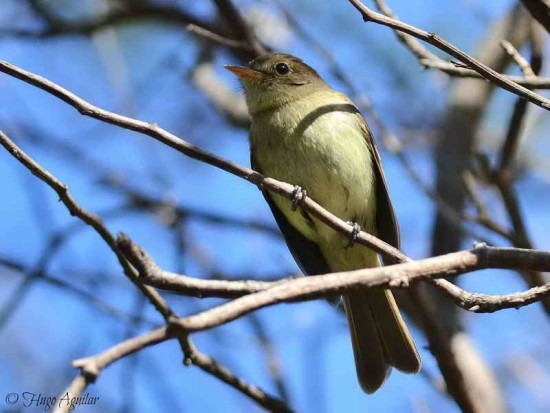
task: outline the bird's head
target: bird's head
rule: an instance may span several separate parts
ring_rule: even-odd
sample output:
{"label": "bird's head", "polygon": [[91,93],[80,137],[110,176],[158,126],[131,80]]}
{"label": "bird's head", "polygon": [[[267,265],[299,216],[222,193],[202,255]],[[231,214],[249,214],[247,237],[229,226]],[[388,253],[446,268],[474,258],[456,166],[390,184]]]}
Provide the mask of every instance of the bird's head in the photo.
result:
{"label": "bird's head", "polygon": [[260,56],[249,62],[248,67],[230,66],[224,66],[239,77],[243,85],[248,107],[252,117],[256,113],[281,106],[309,95],[318,90],[328,87],[315,70],[296,57],[289,54],[279,53],[271,53]]}

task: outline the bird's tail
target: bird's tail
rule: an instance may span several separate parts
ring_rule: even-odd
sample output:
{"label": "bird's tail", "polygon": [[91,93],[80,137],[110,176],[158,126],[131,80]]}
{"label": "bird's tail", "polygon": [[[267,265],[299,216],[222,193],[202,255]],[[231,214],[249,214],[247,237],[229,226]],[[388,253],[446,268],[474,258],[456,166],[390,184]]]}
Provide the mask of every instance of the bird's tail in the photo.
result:
{"label": "bird's tail", "polygon": [[346,312],[350,329],[358,379],[363,390],[367,393],[374,393],[384,382],[390,373],[392,366],[406,373],[417,373],[421,367],[421,360],[411,335],[401,316],[392,293],[388,290],[369,290],[347,294],[344,298]]}

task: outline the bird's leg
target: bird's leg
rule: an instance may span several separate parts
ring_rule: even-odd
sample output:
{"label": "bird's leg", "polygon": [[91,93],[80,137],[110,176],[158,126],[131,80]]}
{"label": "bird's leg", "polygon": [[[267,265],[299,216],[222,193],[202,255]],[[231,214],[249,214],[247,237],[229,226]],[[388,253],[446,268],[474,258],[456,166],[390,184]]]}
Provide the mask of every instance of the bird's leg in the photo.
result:
{"label": "bird's leg", "polygon": [[346,249],[354,246],[361,231],[361,229],[360,225],[356,222],[354,222],[348,221],[347,223],[353,227],[352,233],[351,233],[348,244],[345,247]]}
{"label": "bird's leg", "polygon": [[307,192],[299,186],[295,185],[292,193],[293,197],[292,202],[292,211],[294,211],[301,205],[302,205],[305,200],[307,196]]}

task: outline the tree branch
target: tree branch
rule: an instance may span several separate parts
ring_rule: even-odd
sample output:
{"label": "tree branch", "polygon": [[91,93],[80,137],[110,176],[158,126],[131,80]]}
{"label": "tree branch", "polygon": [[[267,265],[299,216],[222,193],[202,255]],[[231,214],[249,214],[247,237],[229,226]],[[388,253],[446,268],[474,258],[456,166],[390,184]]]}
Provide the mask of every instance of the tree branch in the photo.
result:
{"label": "tree branch", "polygon": [[142,284],[137,280],[137,272],[132,268],[124,257],[117,248],[115,239],[104,224],[100,217],[83,209],[75,200],[69,192],[68,187],[34,160],[24,152],[2,132],[0,130],[0,144],[32,173],[49,186],[57,193],[63,203],[72,215],[77,217],[96,231],[107,244],[115,254],[127,277],[140,289],[159,312],[160,312],[166,320],[174,314],[165,301],[154,288]]}
{"label": "tree branch", "polygon": [[[73,361],[73,366],[79,368],[81,372],[61,395],[68,393],[70,397],[77,397],[84,391],[88,384],[95,382],[104,368],[121,359],[148,347],[174,338],[181,334],[177,325],[169,324],[136,337],[126,340],[99,354]],[[233,387],[253,400],[261,406],[272,412],[288,412],[292,411],[285,403],[269,395],[259,388],[251,385],[236,376],[225,367],[212,358],[200,352],[186,334],[180,338],[185,355],[184,365],[195,365]],[[59,413],[69,412],[70,405],[59,403],[55,411]]]}
{"label": "tree branch", "polygon": [[[138,273],[124,257],[118,248],[115,239],[103,223],[100,217],[85,210],[75,201],[64,184],[25,153],[0,130],[0,144],[30,171],[54,190],[72,215],[76,216],[96,230],[116,255],[127,276],[144,294],[164,318],[166,322],[178,319],[177,315],[173,312],[161,295],[152,287],[142,284],[138,278]],[[158,329],[148,334],[123,342],[118,345],[94,358],[77,361],[76,366],[82,369],[81,375],[77,376],[66,391],[73,397],[79,395],[89,383],[93,382],[102,369],[113,362],[145,347],[163,341],[174,336],[166,330]],[[197,352],[185,334],[177,338],[186,357],[197,358],[199,367],[214,375],[265,407],[272,411],[291,411],[282,401],[268,395],[260,389],[245,382],[235,376],[208,356]],[[68,411],[70,406],[58,405],[59,411]]]}
{"label": "tree branch", "polygon": [[141,281],[152,286],[184,295],[202,298],[210,297],[229,298],[235,298],[267,289],[281,282],[260,281],[250,280],[206,280],[173,273],[161,270],[146,251],[134,242],[127,236],[122,233],[118,235],[117,244],[119,248],[131,264],[138,270]]}
{"label": "tree branch", "polygon": [[[173,135],[154,124],[150,124],[103,110],[87,102],[56,84],[36,75],[18,68],[5,62],[0,62],[0,71],[4,72],[36,86],[61,99],[77,109],[84,115],[128,129],[148,135],[162,142],[188,156],[219,168],[253,183],[261,188],[284,196],[293,199],[293,186],[264,176],[256,172],[207,152]],[[212,327],[232,320],[255,309],[287,299],[294,300],[303,296],[293,297],[279,287],[243,297],[225,305],[230,308],[222,306],[186,319],[179,320],[181,327],[195,331]],[[446,379],[453,378],[452,382],[448,383],[448,388],[460,387],[463,381],[451,351],[442,340],[433,340],[442,335],[430,332],[432,351],[438,355],[438,362],[441,368],[446,370],[447,366],[456,366],[445,373]],[[353,227],[324,209],[310,198],[306,198],[301,204],[302,208],[335,230],[349,236],[353,231]],[[398,250],[369,234],[362,232],[357,236],[357,243],[364,245],[396,262],[405,262],[410,260]],[[432,316],[428,310],[424,308],[424,303],[419,302],[425,319]],[[465,409],[472,405],[469,400],[456,399]],[[315,298],[323,295],[323,289],[314,291],[308,298]],[[330,295],[345,290],[345,285],[334,287],[335,291],[330,290]],[[300,278],[297,282],[311,282]],[[430,328],[429,324],[425,326],[426,330]]]}
{"label": "tree branch", "polygon": [[[550,252],[488,247],[483,245],[473,249],[398,265],[322,275],[289,280],[282,283],[270,283],[274,286],[259,292],[255,292],[222,305],[185,318],[171,318],[169,327],[162,327],[146,334],[123,342],[96,356],[77,360],[72,365],[81,368],[81,374],[73,381],[68,390],[71,394],[82,392],[88,383],[95,381],[102,369],[115,361],[151,345],[159,343],[177,336],[175,328],[185,337],[186,364],[195,364],[222,379],[256,400],[266,397],[265,392],[257,393],[258,389],[253,390],[247,385],[209,357],[199,353],[187,337],[189,333],[212,328],[231,321],[252,311],[274,304],[302,299],[313,299],[336,293],[340,294],[363,288],[401,288],[408,287],[410,283],[425,279],[460,274],[486,268],[497,268],[550,270]],[[460,306],[476,312],[491,312],[506,308],[520,308],[550,294],[550,284],[521,293],[512,294],[505,296],[490,296],[468,293],[449,283],[436,279],[435,283],[457,302]],[[129,239],[123,237],[120,242],[128,244],[130,252],[136,248]],[[239,281],[219,282],[217,289],[232,283],[238,285],[243,283]],[[284,404],[272,411],[290,411],[280,409]],[[274,401],[269,397],[269,404]],[[249,389],[243,391],[242,386]],[[250,391],[257,396],[251,396]]]}
{"label": "tree branch", "polygon": [[516,83],[502,75],[438,36],[439,35],[422,30],[393,18],[375,12],[364,5],[358,0],[348,0],[361,14],[365,22],[372,22],[386,26],[403,33],[410,35],[436,47],[457,59],[468,67],[479,73],[482,77],[511,92],[547,110],[550,110],[550,100]]}
{"label": "tree branch", "polygon": [[[294,186],[262,175],[257,172],[208,152],[179,138],[155,124],[141,121],[110,112],[93,105],[58,85],[40,76],[19,68],[4,61],[0,61],[0,71],[22,80],[43,90],[59,98],[75,108],[82,114],[120,127],[138,132],[149,136],[173,148],[184,155],[216,167],[248,181],[256,185],[260,188],[283,196],[292,200],[294,196]],[[353,226],[330,213],[310,198],[306,197],[299,206],[335,230],[345,235],[351,236],[354,232]],[[362,231],[358,234],[356,243],[366,246],[390,259],[401,261],[406,260],[406,256],[399,251],[370,234]]]}
{"label": "tree branch", "polygon": [[[430,52],[419,42],[414,38],[398,30],[393,30],[399,41],[416,56],[420,64],[426,68],[432,68],[437,69],[453,77],[486,79],[483,75],[457,62],[449,62],[442,59]],[[546,89],[550,88],[550,78],[536,77],[515,76],[502,74],[502,76],[516,83],[528,88],[537,89]],[[386,4],[383,0],[374,0],[377,7],[385,16],[397,20],[399,19]]]}
{"label": "tree branch", "polygon": [[[282,401],[270,395],[261,389],[248,383],[236,376],[226,367],[221,364],[211,357],[200,352],[196,347],[188,336],[185,348],[186,356],[184,363],[187,365],[196,365],[204,371],[214,376],[244,394],[269,411],[278,412],[291,413],[293,410]],[[180,326],[175,325],[176,328]]]}
{"label": "tree branch", "polygon": [[[80,373],[62,393],[59,399],[61,400],[63,395],[68,394],[70,398],[76,397],[80,396],[87,386],[95,381],[100,374],[102,370],[114,362],[143,349],[175,337],[174,331],[170,331],[168,327],[164,326],[137,337],[124,341],[109,349],[95,356],[81,359],[73,361],[73,366],[80,369]],[[71,405],[60,401],[57,405],[55,411],[57,413],[65,413],[71,411]]]}
{"label": "tree branch", "polygon": [[124,234],[119,234],[117,244],[124,255],[139,271],[141,281],[183,295],[203,298],[207,297],[236,298],[255,295],[262,292],[283,290],[289,296],[269,297],[267,304],[263,305],[255,298],[246,298],[254,301],[260,307],[246,308],[246,313],[262,307],[284,301],[309,300],[347,292],[361,288],[407,288],[410,282],[429,280],[453,298],[460,307],[466,310],[480,313],[491,312],[508,308],[519,308],[539,300],[550,293],[550,282],[542,288],[533,288],[527,291],[505,295],[489,295],[468,292],[441,278],[489,268],[508,269],[527,269],[545,271],[550,270],[550,252],[510,248],[487,247],[484,243],[473,249],[395,265],[298,278],[288,278],[277,281],[223,280],[204,280],[165,271],[159,268],[148,253]]}

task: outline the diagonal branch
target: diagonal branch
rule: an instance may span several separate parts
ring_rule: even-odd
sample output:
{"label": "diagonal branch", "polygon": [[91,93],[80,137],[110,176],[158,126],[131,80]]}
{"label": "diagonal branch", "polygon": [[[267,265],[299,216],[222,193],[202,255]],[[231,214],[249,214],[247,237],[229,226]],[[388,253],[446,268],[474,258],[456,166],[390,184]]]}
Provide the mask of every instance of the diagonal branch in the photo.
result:
{"label": "diagonal branch", "polygon": [[229,280],[208,280],[195,278],[161,270],[145,250],[135,243],[126,235],[121,233],[118,237],[117,242],[118,247],[131,264],[138,270],[141,281],[149,285],[162,289],[175,292],[180,294],[202,298],[210,297],[229,298],[235,298],[268,289],[284,281]]}
{"label": "diagonal branch", "polygon": [[147,333],[120,343],[109,349],[95,356],[81,359],[73,361],[73,366],[80,368],[80,373],[61,394],[63,395],[67,394],[66,402],[64,402],[64,397],[60,397],[55,410],[56,413],[63,413],[71,411],[75,407],[70,404],[70,400],[74,397],[80,396],[88,385],[95,382],[102,370],[111,364],[119,360],[145,348],[162,342],[175,337],[174,330],[171,331],[165,326],[151,331]]}
{"label": "diagonal branch", "polygon": [[[359,288],[359,284],[352,282],[350,276],[360,277],[360,285],[366,288],[400,288],[408,286],[409,281],[430,280],[455,300],[456,304],[466,310],[479,313],[492,312],[508,308],[519,308],[537,301],[550,294],[550,283],[527,291],[505,295],[489,295],[468,292],[447,281],[438,278],[489,268],[512,269],[532,269],[537,268],[542,271],[550,268],[550,252],[520,249],[488,247],[484,244],[473,249],[406,263],[395,266],[388,266],[307,277],[304,282],[308,285],[304,288],[310,288],[311,284],[324,286],[321,293],[323,297],[342,292],[329,289],[324,277],[330,281],[344,277],[351,283],[340,287],[346,290],[350,288]],[[287,278],[276,281],[227,280],[204,280],[161,270],[147,252],[124,234],[119,234],[117,245],[125,256],[140,273],[140,279],[147,284],[188,296],[200,297],[237,298],[277,288],[286,289],[303,288],[294,282],[301,278]],[[308,295],[292,296],[287,300],[319,298],[311,290]]]}
{"label": "diagonal branch", "polygon": [[[54,190],[72,215],[76,216],[89,225],[102,237],[116,255],[127,276],[144,294],[162,315],[167,323],[178,318],[158,292],[152,287],[142,284],[138,278],[138,273],[126,259],[116,245],[115,239],[103,223],[100,217],[87,211],[77,204],[65,185],[24,152],[0,130],[0,144],[30,171]],[[76,377],[64,394],[68,392],[71,396],[79,396],[90,382],[94,381],[102,368],[115,361],[145,347],[165,340],[173,335],[165,330],[159,329],[148,334],[122,343],[116,346],[96,359],[78,364],[82,369],[82,373]],[[272,411],[291,411],[282,401],[270,396],[262,390],[245,382],[231,373],[224,367],[208,356],[198,352],[185,334],[178,337],[179,343],[187,358],[193,361],[202,369],[220,379],[254,400],[260,405]],[[70,405],[59,405],[57,411],[69,411]]]}
{"label": "diagonal branch", "polygon": [[237,39],[243,42],[249,46],[252,52],[249,56],[253,58],[258,55],[265,54],[267,51],[266,47],[259,41],[253,30],[244,19],[231,0],[213,0],[220,14],[226,21],[229,27],[229,30],[233,32]]}
{"label": "diagonal branch", "polygon": [[[266,177],[254,171],[205,151],[179,138],[156,125],[119,115],[97,107],[48,80],[4,62],[0,62],[0,71],[4,72],[42,89],[68,103],[84,115],[153,137],[187,156],[209,164],[249,181],[262,189],[279,194],[289,199],[294,198],[294,186]],[[449,388],[456,400],[465,410],[474,411],[474,402],[465,389],[465,383],[452,352],[445,340],[441,326],[433,318],[430,307],[418,291],[417,303],[423,316],[424,324],[434,356],[443,372]],[[326,210],[307,196],[301,203],[301,207],[333,229],[347,236],[353,235],[353,227]],[[393,262],[407,262],[411,260],[396,249],[364,231],[357,235],[357,243],[366,246],[388,258]],[[269,300],[258,307],[247,309],[246,304],[231,315],[219,318],[226,322],[239,316],[239,310],[243,314],[269,304]],[[228,304],[239,306],[240,300],[251,300],[248,295]],[[217,316],[215,308],[212,315]],[[195,323],[202,323],[195,318]]]}
{"label": "diagonal branch", "polygon": [[[418,41],[413,37],[398,30],[393,30],[399,41],[413,53],[417,58],[420,64],[426,68],[432,68],[437,69],[453,77],[466,78],[475,78],[484,79],[484,76],[477,72],[456,62],[445,61],[432,53]],[[500,75],[516,83],[528,88],[539,89],[546,89],[550,88],[550,78],[539,77],[515,76],[502,74]],[[374,0],[379,11],[386,16],[393,19],[398,20],[398,18],[383,0]]]}
{"label": "diagonal branch", "polygon": [[[204,371],[214,376],[244,394],[269,411],[278,412],[291,413],[292,409],[281,400],[270,395],[261,389],[248,383],[231,372],[228,368],[221,364],[211,357],[199,351],[187,335],[186,347],[185,345],[186,358],[183,362],[187,365],[195,365]],[[176,324],[170,326],[178,328],[180,327]]]}
{"label": "diagonal branch", "polygon": [[358,0],[348,0],[361,14],[365,22],[372,22],[386,26],[398,31],[412,36],[434,46],[452,56],[464,64],[478,73],[483,77],[504,89],[509,91],[547,110],[550,110],[550,100],[518,84],[487,66],[437,35],[417,28],[411,25],[402,22],[398,20],[373,11],[364,5]]}
{"label": "diagonal branch", "polygon": [[[169,324],[144,334],[124,341],[97,355],[80,359],[73,361],[73,366],[80,368],[80,373],[70,384],[66,390],[62,392],[63,395],[68,394],[68,399],[80,396],[89,383],[94,383],[104,369],[113,363],[132,354],[151,346],[180,336],[180,342],[186,355],[184,362],[186,366],[195,365],[233,387],[253,400],[259,405],[273,412],[288,412],[292,411],[285,403],[271,396],[259,388],[249,384],[236,376],[232,372],[212,358],[200,352],[186,334],[176,325]],[[71,407],[68,402],[64,403],[61,397],[56,408],[56,413],[69,412]]]}
{"label": "diagonal branch", "polygon": [[137,273],[120,252],[117,248],[115,238],[106,227],[100,217],[87,211],[77,203],[68,190],[68,187],[26,154],[0,130],[0,144],[21,163],[36,176],[54,190],[72,215],[77,217],[96,231],[107,244],[115,254],[126,275],[134,285],[138,287],[165,319],[171,318],[174,314],[165,301],[153,287],[146,286],[139,282]]}
{"label": "diagonal branch", "polygon": [[[114,113],[95,106],[58,85],[40,76],[19,68],[4,61],[0,61],[0,71],[22,80],[43,90],[59,98],[75,108],[82,114],[120,127],[138,132],[149,136],[173,148],[184,155],[216,167],[248,181],[263,189],[283,196],[289,199],[294,199],[294,186],[265,176],[257,172],[204,150],[181,139],[153,123],[148,123]],[[354,235],[354,227],[326,210],[307,196],[301,203],[301,207],[336,231],[348,236]],[[358,234],[356,243],[364,245],[389,258],[399,261],[403,261],[407,259],[404,254],[370,234],[362,231]]]}
{"label": "diagonal branch", "polygon": [[[95,381],[102,369],[115,361],[151,345],[179,336],[183,337],[186,364],[195,364],[233,386],[249,388],[244,393],[253,391],[257,398],[266,396],[265,393],[257,394],[258,388],[251,388],[209,357],[198,352],[188,337],[189,333],[209,329],[231,321],[255,310],[274,304],[302,299],[313,299],[337,293],[343,293],[362,288],[401,288],[419,280],[459,274],[485,268],[516,268],[543,270],[550,269],[550,252],[488,247],[483,245],[473,249],[418,261],[383,267],[293,279],[262,291],[250,294],[219,306],[185,318],[173,318],[168,326],[154,330],[146,334],[123,342],[96,356],[78,360],[72,364],[81,368],[81,373],[68,388],[68,393],[82,392],[88,383]],[[485,295],[466,294],[458,287],[444,283],[444,290],[460,304],[476,302],[475,306],[468,310],[478,312],[490,312],[505,308],[519,308],[550,294],[550,283],[529,291],[505,296],[493,296],[488,299]],[[272,411],[286,411],[283,404]],[[267,398],[268,403],[279,402],[275,399]],[[433,280],[441,288],[440,282],[444,280]]]}

